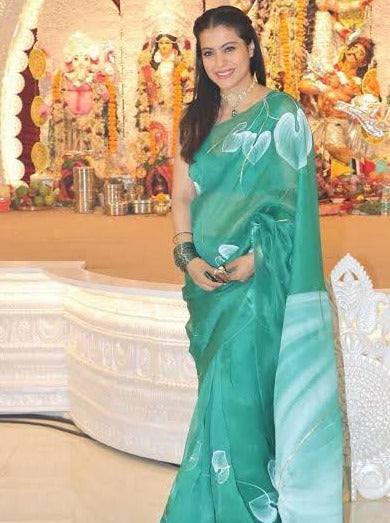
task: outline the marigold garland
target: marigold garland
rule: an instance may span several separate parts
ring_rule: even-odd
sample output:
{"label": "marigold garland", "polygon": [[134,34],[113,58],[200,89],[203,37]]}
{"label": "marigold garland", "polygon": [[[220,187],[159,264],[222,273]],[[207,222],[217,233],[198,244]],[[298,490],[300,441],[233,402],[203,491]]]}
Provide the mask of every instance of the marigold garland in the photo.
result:
{"label": "marigold garland", "polygon": [[305,63],[304,46],[305,36],[306,14],[307,9],[308,5],[308,0],[297,0],[297,11],[296,24],[295,45],[296,53],[299,58],[299,66],[297,63],[295,78],[294,95],[297,99],[299,96],[298,83],[303,71]]}
{"label": "marigold garland", "polygon": [[109,77],[105,77],[105,85],[108,91],[109,96],[108,103],[108,148],[111,153],[117,153],[117,113],[116,94],[116,90],[114,85],[112,81]]}
{"label": "marigold garland", "polygon": [[181,76],[183,72],[183,64],[179,64],[175,66],[173,74],[173,121],[172,130],[171,149],[170,154],[171,158],[174,158],[176,152],[177,138],[178,131],[180,118],[181,114],[182,100],[182,95]]}
{"label": "marigold garland", "polygon": [[280,38],[282,54],[283,61],[284,75],[284,86],[283,91],[293,96],[295,91],[293,83],[293,79],[291,70],[290,53],[290,45],[289,30],[286,13],[282,12],[280,15]]}
{"label": "marigold garland", "polygon": [[57,72],[54,76],[53,80],[52,93],[52,98],[53,102],[59,102],[61,99],[61,92],[62,74],[61,72]]}

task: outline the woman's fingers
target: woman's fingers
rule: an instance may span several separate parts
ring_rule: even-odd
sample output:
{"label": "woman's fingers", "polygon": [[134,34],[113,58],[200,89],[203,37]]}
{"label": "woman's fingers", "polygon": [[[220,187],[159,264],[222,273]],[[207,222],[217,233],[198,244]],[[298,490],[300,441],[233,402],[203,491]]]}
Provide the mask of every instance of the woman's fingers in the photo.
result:
{"label": "woman's fingers", "polygon": [[187,270],[196,285],[207,291],[211,291],[221,286],[224,282],[216,275],[214,273],[215,268],[211,266],[206,262],[200,258],[196,258],[190,262],[187,266]]}
{"label": "woman's fingers", "polygon": [[254,258],[253,254],[244,255],[229,263],[225,266],[230,278],[230,280],[234,280],[243,282],[249,279],[253,275],[254,269]]}

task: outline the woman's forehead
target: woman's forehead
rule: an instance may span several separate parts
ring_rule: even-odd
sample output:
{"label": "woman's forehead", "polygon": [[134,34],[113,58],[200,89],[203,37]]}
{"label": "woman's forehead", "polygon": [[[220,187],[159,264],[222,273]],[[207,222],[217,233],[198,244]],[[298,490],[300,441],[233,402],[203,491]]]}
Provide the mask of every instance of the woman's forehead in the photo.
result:
{"label": "woman's forehead", "polygon": [[218,47],[223,45],[226,43],[236,41],[236,42],[241,40],[235,28],[223,25],[219,25],[211,28],[204,29],[200,34],[199,39],[201,47]]}

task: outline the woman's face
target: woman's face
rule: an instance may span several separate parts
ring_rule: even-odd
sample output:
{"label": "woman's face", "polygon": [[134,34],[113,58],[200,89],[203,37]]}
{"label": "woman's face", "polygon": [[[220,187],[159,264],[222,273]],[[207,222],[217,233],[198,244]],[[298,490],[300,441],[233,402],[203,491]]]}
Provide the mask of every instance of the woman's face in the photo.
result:
{"label": "woman's face", "polygon": [[254,45],[252,42],[248,45],[241,39],[233,28],[220,25],[216,27],[203,30],[199,36],[199,42],[203,64],[207,75],[222,91],[239,90],[248,87],[252,79],[250,71],[250,59],[253,55],[254,49]]}
{"label": "woman's face", "polygon": [[173,42],[167,37],[164,36],[159,39],[158,44],[158,48],[163,59],[164,58],[168,58],[172,52],[173,50]]}

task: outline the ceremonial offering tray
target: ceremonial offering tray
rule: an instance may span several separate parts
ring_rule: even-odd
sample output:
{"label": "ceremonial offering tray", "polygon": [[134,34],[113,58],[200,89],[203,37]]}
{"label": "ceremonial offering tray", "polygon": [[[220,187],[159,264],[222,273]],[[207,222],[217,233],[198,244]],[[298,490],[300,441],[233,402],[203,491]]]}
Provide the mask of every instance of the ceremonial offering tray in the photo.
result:
{"label": "ceremonial offering tray", "polygon": [[41,211],[50,210],[54,207],[52,206],[19,206],[17,210],[22,211]]}
{"label": "ceremonial offering tray", "polygon": [[149,199],[140,199],[138,200],[134,200],[129,204],[130,208],[130,212],[134,214],[150,214],[154,212],[154,208],[153,201]]}

